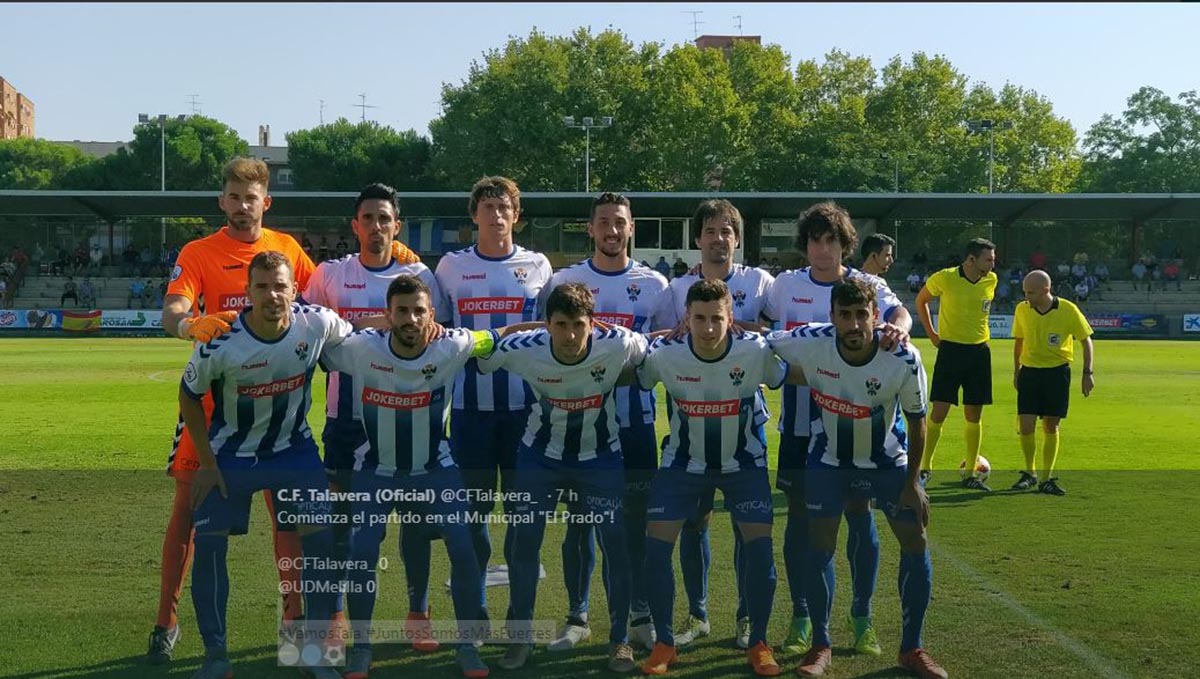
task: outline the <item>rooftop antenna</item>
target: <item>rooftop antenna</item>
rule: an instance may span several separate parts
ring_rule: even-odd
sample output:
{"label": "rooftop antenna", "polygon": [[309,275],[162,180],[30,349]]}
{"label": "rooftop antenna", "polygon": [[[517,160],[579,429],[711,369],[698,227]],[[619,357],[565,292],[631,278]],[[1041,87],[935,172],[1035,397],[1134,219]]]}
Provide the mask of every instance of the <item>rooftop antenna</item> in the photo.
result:
{"label": "rooftop antenna", "polygon": [[325,108],[325,102],[323,99],[319,99],[319,120],[321,125],[324,125],[324,120],[323,115]]}
{"label": "rooftop antenna", "polygon": [[733,17],[736,21],[736,25],[738,32],[739,36],[743,35],[742,16],[740,15],[736,15]]}
{"label": "rooftop antenna", "polygon": [[367,94],[363,93],[358,95],[360,97],[361,103],[354,105],[361,109],[361,121],[365,123],[365,114],[367,108],[378,108],[374,105],[370,105],[366,104],[366,95]]}
{"label": "rooftop antenna", "polygon": [[192,111],[192,115],[197,115],[201,114],[200,106],[201,102],[198,101],[199,95],[195,94],[191,94],[189,97],[189,102],[191,106]]}
{"label": "rooftop antenna", "polygon": [[698,11],[685,11],[684,13],[692,14],[693,32],[693,39],[698,38],[698,25],[706,23],[698,19],[698,15],[703,13],[702,9]]}

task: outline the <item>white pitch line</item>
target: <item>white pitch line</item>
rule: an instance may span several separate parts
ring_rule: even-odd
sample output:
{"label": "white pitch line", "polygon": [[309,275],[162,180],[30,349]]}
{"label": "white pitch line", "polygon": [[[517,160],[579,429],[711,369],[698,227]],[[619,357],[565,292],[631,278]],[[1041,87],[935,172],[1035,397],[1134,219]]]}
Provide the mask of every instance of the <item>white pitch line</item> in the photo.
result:
{"label": "white pitch line", "polygon": [[936,554],[939,563],[948,563],[969,579],[978,587],[994,594],[995,598],[1008,609],[1030,623],[1047,631],[1056,642],[1087,665],[1100,676],[1115,679],[1130,679],[1130,677],[1116,669],[1111,661],[1081,642],[1075,639],[1023,605],[968,564],[943,548],[938,548],[930,543],[930,551]]}
{"label": "white pitch line", "polygon": [[162,370],[148,375],[149,380],[158,382],[163,383],[170,383],[174,381],[170,379],[160,379],[160,375],[161,376],[168,373],[178,372],[174,370]]}

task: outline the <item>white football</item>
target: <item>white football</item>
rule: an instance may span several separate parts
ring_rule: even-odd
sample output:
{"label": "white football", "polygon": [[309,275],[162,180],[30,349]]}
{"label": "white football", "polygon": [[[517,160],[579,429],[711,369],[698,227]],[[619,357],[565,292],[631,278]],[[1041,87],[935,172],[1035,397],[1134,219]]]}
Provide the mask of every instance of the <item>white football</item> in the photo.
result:
{"label": "white football", "polygon": [[[975,470],[981,481],[986,481],[990,474],[991,468],[989,462],[982,454],[978,456]],[[960,477],[964,480],[968,477],[968,473],[966,469],[966,460],[964,459],[959,464]]]}

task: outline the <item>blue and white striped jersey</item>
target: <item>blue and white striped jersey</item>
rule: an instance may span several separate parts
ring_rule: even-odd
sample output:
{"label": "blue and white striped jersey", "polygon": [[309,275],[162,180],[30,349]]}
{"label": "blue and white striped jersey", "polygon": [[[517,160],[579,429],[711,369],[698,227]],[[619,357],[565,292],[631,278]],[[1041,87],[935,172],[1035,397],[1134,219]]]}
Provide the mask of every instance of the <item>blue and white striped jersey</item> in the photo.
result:
{"label": "blue and white striped jersey", "polygon": [[291,307],[291,324],[281,337],[268,341],[255,336],[245,323],[249,308],[243,310],[232,324],[230,332],[196,348],[185,369],[181,384],[187,395],[198,399],[211,390],[215,407],[209,428],[209,438],[214,454],[247,457],[270,457],[313,437],[306,419],[311,403],[311,379],[321,352],[344,341],[354,328],[328,308],[294,303]]}
{"label": "blue and white striped jersey", "polygon": [[[390,265],[378,269],[365,266],[356,253],[334,260],[322,262],[313,273],[303,294],[304,301],[333,309],[344,319],[352,323],[364,317],[387,313],[386,292],[391,282],[400,275],[414,275],[431,288],[435,320],[442,323],[449,322],[450,310],[442,295],[433,272],[422,263],[400,264],[394,260]],[[361,419],[362,403],[352,395],[360,391],[338,371],[327,374],[326,416],[347,423]]]}
{"label": "blue and white striped jersey", "polygon": [[776,331],[767,336],[775,352],[787,362],[801,367],[810,386],[814,410],[811,416],[810,463],[815,460],[831,466],[869,469],[902,467],[907,464],[907,435],[903,414],[924,415],[926,408],[926,376],[919,351],[912,345],[902,344],[890,353],[879,349],[864,365],[849,365],[838,352],[834,326],[830,324],[812,324],[787,331]]}
{"label": "blue and white striped jersey", "polygon": [[595,329],[589,340],[588,355],[579,363],[568,365],[562,363],[552,354],[550,333],[544,329],[516,333],[500,341],[495,352],[489,358],[479,361],[481,370],[490,371],[502,366],[527,380],[535,393],[522,444],[547,457],[568,462],[593,460],[598,457],[620,453],[620,441],[613,392],[625,364],[639,365],[645,355],[647,344],[644,336],[619,327],[606,330]]}
{"label": "blue and white striped jersey", "polygon": [[690,334],[668,342],[660,338],[652,342],[638,373],[641,387],[649,389],[661,382],[673,404],[670,416],[670,435],[662,450],[661,467],[683,469],[694,474],[711,470],[729,473],[744,469],[766,466],[766,443],[762,425],[769,419],[758,385],[765,384],[774,390],[782,385],[787,375],[787,367],[773,352],[762,334],[731,332],[727,352],[721,357],[710,361],[699,358],[693,351]]}
{"label": "blue and white striped jersey", "polygon": [[[476,245],[446,254],[438,263],[435,274],[443,292],[449,303],[455,326],[472,330],[486,330],[540,319],[537,310],[537,298],[552,276],[552,269],[545,255],[514,245],[513,253],[503,258],[489,258],[477,252]],[[482,375],[475,359],[469,361],[456,380],[453,401],[453,408],[477,411],[510,411],[524,409],[533,398],[528,385],[504,370]]]}
{"label": "blue and white striped jersey", "polygon": [[[652,269],[632,261],[624,271],[611,273],[597,269],[590,258],[556,272],[539,299],[539,310],[543,318],[545,300],[554,288],[564,283],[579,282],[587,285],[595,299],[595,318],[615,326],[624,327],[638,333],[648,333],[675,325],[666,278]],[[618,424],[623,428],[636,424],[654,424],[656,404],[654,390],[644,390],[635,385],[617,387],[615,393]]]}
{"label": "blue and white striped jersey", "polygon": [[[828,323],[831,319],[831,291],[834,283],[823,283],[812,279],[810,267],[782,272],[775,280],[767,299],[763,314],[776,325],[776,330],[788,331],[812,323]],[[781,415],[779,421],[779,432],[790,432],[797,437],[807,437],[810,433],[809,425],[811,401],[808,387],[785,385],[781,394]],[[845,278],[866,281],[876,292],[877,305],[882,320],[889,320],[903,304],[882,278],[848,267]]]}
{"label": "blue and white striped jersey", "polygon": [[420,356],[408,359],[397,356],[390,344],[391,332],[368,329],[354,333],[338,346],[328,349],[321,357],[321,365],[353,377],[357,390],[353,397],[361,405],[363,426],[369,443],[355,454],[355,469],[376,469],[379,474],[421,474],[438,467],[453,466],[450,448],[445,435],[454,380],[470,358],[490,354],[495,342],[495,332],[454,329],[429,344]]}
{"label": "blue and white striped jersey", "polygon": [[[769,292],[775,279],[767,272],[758,268],[734,264],[730,274],[723,280],[729,288],[732,299],[734,321],[759,323],[761,313],[765,307]],[[673,303],[672,326],[676,325],[686,317],[686,299],[689,288],[703,277],[695,274],[687,274],[671,280],[670,287]]]}

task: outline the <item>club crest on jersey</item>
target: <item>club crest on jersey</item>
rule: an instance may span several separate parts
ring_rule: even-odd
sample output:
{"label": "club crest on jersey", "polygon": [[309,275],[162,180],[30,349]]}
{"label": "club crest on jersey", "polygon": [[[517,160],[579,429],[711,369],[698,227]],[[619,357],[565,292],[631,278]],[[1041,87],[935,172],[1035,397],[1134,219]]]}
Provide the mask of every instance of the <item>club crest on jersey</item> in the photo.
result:
{"label": "club crest on jersey", "polygon": [[294,350],[299,360],[306,360],[308,355],[309,347],[308,342],[301,341],[296,345]]}
{"label": "club crest on jersey", "polygon": [[744,306],[746,297],[745,291],[739,290],[732,294],[735,307],[740,307]]}
{"label": "club crest on jersey", "polygon": [[739,367],[741,366],[735,366],[729,373],[733,386],[740,386],[744,380],[745,374],[744,370]]}
{"label": "club crest on jersey", "polygon": [[528,276],[528,272],[522,267],[518,267],[513,270],[513,274],[517,281],[523,284],[527,282]]}
{"label": "club crest on jersey", "polygon": [[437,370],[437,366],[431,363],[427,363],[421,370],[425,380],[428,381],[432,379],[436,374]]}
{"label": "club crest on jersey", "polygon": [[179,278],[182,274],[182,270],[181,266],[177,265],[172,269],[170,280],[173,282]]}
{"label": "club crest on jersey", "polygon": [[595,382],[602,382],[606,373],[606,367],[602,365],[597,365],[591,369],[590,373]]}
{"label": "club crest on jersey", "polygon": [[874,376],[866,380],[865,385],[869,395],[876,396],[882,385],[880,380]]}
{"label": "club crest on jersey", "polygon": [[988,299],[982,300],[981,308],[983,313],[987,315],[990,311],[992,300]]}
{"label": "club crest on jersey", "polygon": [[631,283],[627,286],[626,290],[628,298],[631,302],[636,302],[640,295],[640,290],[639,286],[635,283]]}

